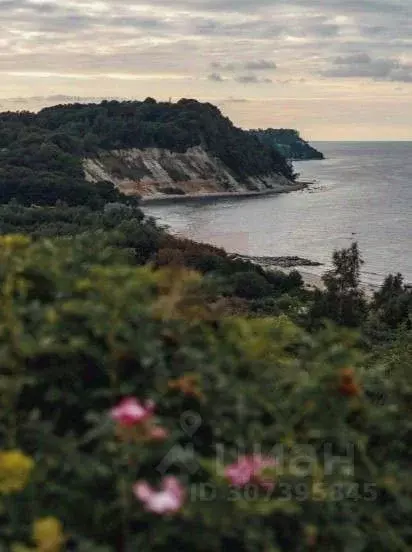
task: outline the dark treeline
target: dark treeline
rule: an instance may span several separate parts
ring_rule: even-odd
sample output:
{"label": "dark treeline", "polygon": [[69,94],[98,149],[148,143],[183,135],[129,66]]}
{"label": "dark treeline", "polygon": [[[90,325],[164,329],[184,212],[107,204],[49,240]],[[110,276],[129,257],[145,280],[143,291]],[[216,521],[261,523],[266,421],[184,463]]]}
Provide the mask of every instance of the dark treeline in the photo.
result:
{"label": "dark treeline", "polygon": [[176,103],[159,103],[149,98],[142,102],[103,101],[99,104],[81,104],[61,105],[45,109],[36,114],[25,112],[0,114],[0,203],[6,203],[12,199],[27,205],[35,204],[42,205],[54,204],[57,198],[73,205],[101,206],[101,196],[110,193],[114,199],[115,191],[108,189],[107,182],[103,189],[96,188],[85,181],[82,163],[83,157],[92,156],[103,150],[158,147],[183,152],[193,146],[201,146],[220,160],[240,179],[252,176],[279,173],[291,179],[295,177],[290,164],[277,149],[269,145],[262,146],[258,138],[236,127],[212,104],[183,99]]}
{"label": "dark treeline", "polygon": [[288,159],[300,160],[315,159],[324,159],[324,155],[308,143],[307,141],[303,140],[298,131],[293,129],[276,129],[270,128],[268,129],[251,130],[250,133],[259,139],[262,144],[275,148]]}

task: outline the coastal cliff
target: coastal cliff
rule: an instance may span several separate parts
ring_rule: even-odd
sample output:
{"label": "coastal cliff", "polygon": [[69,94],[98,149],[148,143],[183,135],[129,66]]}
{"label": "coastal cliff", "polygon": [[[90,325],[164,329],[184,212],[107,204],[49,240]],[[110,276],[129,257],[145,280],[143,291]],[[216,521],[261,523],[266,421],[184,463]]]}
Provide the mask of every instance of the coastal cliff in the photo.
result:
{"label": "coastal cliff", "polygon": [[95,106],[75,106],[76,113],[93,119],[82,162],[86,181],[93,183],[103,180],[110,182],[126,195],[138,195],[143,198],[170,196],[194,196],[208,194],[277,191],[293,190],[295,176],[290,162],[274,147],[264,144],[256,137],[237,127],[212,104],[183,99],[174,104],[148,98],[143,102],[108,102]]}
{"label": "coastal cliff", "polygon": [[184,152],[177,152],[166,149],[156,148],[140,149],[136,148],[115,150],[100,152],[97,156],[83,159],[83,165],[86,181],[93,183],[104,181],[108,181],[112,183],[122,192],[127,195],[138,195],[144,198],[162,197],[166,195],[179,196],[230,193],[278,191],[286,191],[296,189],[296,184],[281,174],[274,172],[263,175],[245,176],[239,176],[218,158],[200,146],[195,146]]}

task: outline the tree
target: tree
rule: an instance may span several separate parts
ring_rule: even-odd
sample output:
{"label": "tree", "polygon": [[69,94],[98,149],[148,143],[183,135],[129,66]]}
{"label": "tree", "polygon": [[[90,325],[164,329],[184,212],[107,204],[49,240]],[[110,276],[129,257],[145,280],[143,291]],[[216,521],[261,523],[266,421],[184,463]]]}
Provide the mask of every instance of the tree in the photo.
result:
{"label": "tree", "polygon": [[262,276],[256,273],[250,272],[239,272],[234,275],[231,280],[232,280],[234,294],[239,297],[247,299],[258,299],[270,295],[273,291],[271,284]]}
{"label": "tree", "polygon": [[363,261],[356,241],[349,248],[333,252],[333,262],[334,268],[325,274],[322,279],[326,288],[325,292],[318,292],[315,302],[312,308],[311,318],[328,318],[338,324],[350,327],[357,327],[361,325],[364,320],[366,312],[366,300],[363,292],[360,286],[360,274]]}
{"label": "tree", "polygon": [[404,325],[406,329],[411,329],[412,325],[412,292],[404,283],[402,275],[399,273],[395,275],[388,275],[379,291],[374,294],[374,298],[371,304],[368,320],[367,331],[370,336],[385,340],[389,338],[397,329]]}

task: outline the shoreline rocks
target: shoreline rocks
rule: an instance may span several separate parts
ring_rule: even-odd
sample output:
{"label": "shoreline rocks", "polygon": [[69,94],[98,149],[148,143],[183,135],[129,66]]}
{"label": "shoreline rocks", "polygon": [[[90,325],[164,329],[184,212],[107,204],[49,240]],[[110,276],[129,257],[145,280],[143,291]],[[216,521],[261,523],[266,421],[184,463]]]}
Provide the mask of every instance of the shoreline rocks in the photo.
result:
{"label": "shoreline rocks", "polygon": [[246,260],[257,263],[258,264],[265,268],[269,268],[274,266],[283,268],[304,267],[314,267],[323,266],[323,263],[303,258],[296,256],[283,256],[279,257],[265,256],[253,256],[233,254],[233,258],[237,259]]}

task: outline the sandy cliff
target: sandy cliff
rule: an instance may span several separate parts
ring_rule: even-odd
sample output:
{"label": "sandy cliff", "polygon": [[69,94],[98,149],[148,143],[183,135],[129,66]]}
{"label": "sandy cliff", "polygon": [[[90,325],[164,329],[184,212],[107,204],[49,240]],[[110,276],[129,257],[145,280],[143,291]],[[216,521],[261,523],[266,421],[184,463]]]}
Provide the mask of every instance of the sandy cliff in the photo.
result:
{"label": "sandy cliff", "polygon": [[105,180],[112,182],[124,193],[132,195],[139,195],[146,198],[164,197],[168,195],[195,195],[214,194],[222,192],[284,191],[296,189],[296,185],[280,174],[274,173],[241,179],[233,174],[231,170],[218,159],[206,152],[202,147],[198,146],[189,149],[184,153],[180,153],[158,148],[113,150],[109,152],[103,152],[96,157],[84,159],[83,163],[86,179],[90,182]]}

